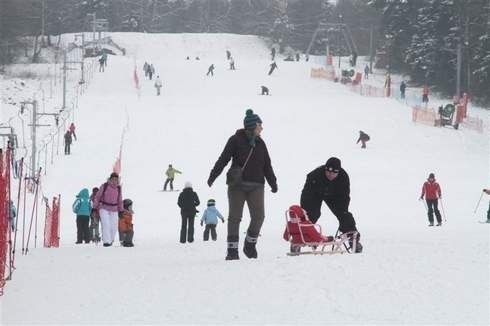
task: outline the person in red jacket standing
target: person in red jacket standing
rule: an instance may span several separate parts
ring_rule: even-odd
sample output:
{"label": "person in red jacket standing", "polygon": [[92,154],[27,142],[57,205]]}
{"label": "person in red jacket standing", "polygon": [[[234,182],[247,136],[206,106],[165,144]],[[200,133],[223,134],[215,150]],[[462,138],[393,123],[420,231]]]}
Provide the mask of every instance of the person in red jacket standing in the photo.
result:
{"label": "person in red jacket standing", "polygon": [[427,181],[423,183],[422,192],[420,198],[420,200],[424,199],[424,195],[426,200],[428,211],[429,226],[434,226],[434,222],[433,215],[435,213],[437,221],[437,226],[442,226],[442,221],[440,212],[438,209],[438,201],[441,197],[441,189],[439,184],[435,181],[435,177],[434,173],[430,173]]}

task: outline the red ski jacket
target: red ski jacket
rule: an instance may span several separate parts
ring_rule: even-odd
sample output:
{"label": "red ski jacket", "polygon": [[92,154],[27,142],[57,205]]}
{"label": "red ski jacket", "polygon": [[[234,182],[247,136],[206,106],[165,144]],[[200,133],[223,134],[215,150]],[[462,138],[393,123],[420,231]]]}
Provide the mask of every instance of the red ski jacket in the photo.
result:
{"label": "red ski jacket", "polygon": [[441,196],[441,189],[439,185],[436,181],[426,181],[423,185],[422,189],[421,198],[425,197],[427,200],[431,200],[440,198]]}

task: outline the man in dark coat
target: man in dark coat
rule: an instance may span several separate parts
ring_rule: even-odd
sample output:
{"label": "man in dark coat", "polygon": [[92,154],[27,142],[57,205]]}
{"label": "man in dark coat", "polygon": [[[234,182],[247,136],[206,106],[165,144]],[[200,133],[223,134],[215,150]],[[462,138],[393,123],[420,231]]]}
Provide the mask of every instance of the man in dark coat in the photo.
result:
{"label": "man in dark coat", "polygon": [[72,134],[70,130],[66,130],[68,131],[64,134],[65,153],[65,155],[70,155],[70,148],[72,141]]}
{"label": "man in dark coat", "polygon": [[200,203],[197,193],[193,191],[191,182],[186,182],[184,188],[180,194],[178,200],[178,205],[181,209],[181,215],[182,221],[180,233],[180,243],[186,243],[187,240],[191,244],[194,240],[194,221],[197,210],[196,208]]}
{"label": "man in dark coat", "polygon": [[[250,211],[250,222],[244,244],[243,251],[248,258],[257,258],[256,243],[265,217],[264,202],[264,185],[266,179],[270,186],[272,193],[276,193],[278,189],[276,179],[266,145],[260,134],[262,130],[262,119],[249,108],[244,119],[244,129],[237,130],[235,134],[229,138],[222,153],[211,171],[207,182],[210,187],[226,166],[231,159],[231,167],[227,175],[229,210],[226,260],[234,260],[238,259],[239,228],[243,213],[245,201]],[[233,180],[231,171],[238,171],[241,176],[241,180],[237,182]]]}
{"label": "man in dark coat", "polygon": [[405,99],[405,96],[406,84],[403,80],[400,85],[400,95],[401,99]]}
{"label": "man in dark coat", "polygon": [[[350,182],[349,177],[345,170],[341,167],[341,160],[335,157],[331,157],[325,164],[310,172],[307,177],[304,187],[301,194],[301,207],[305,209],[311,222],[316,223],[321,215],[321,206],[324,201],[331,211],[338,219],[340,232],[344,233],[352,231],[357,231],[356,223],[352,214],[348,211],[350,200]],[[362,252],[362,246],[358,241],[354,252],[358,253]],[[353,239],[349,240],[352,246]],[[361,237],[358,234],[357,241]]]}

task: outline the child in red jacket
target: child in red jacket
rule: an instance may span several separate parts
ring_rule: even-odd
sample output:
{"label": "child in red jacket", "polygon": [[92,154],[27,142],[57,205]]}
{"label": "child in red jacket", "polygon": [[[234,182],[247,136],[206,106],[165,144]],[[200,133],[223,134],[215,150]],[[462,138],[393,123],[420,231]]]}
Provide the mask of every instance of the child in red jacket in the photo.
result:
{"label": "child in red jacket", "polygon": [[434,173],[430,173],[427,181],[423,183],[422,192],[420,198],[420,200],[424,199],[424,194],[427,204],[428,212],[429,226],[433,226],[434,224],[433,214],[435,213],[437,221],[437,226],[442,226],[442,221],[440,212],[438,209],[438,201],[441,197],[441,189],[439,185],[435,180],[435,176]]}

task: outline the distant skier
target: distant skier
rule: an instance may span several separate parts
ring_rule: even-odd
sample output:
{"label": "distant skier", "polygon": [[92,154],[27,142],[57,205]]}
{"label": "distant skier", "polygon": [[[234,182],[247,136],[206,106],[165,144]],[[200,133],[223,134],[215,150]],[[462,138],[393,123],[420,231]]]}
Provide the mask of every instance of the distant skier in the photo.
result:
{"label": "distant skier", "polygon": [[274,46],[271,48],[271,60],[275,60],[275,58],[276,50]]}
{"label": "distant skier", "polygon": [[[490,202],[489,204],[489,208],[487,212],[487,221],[485,222],[490,223]],[[483,193],[484,192],[488,195],[490,195],[490,189],[483,189]]]}
{"label": "distant skier", "polygon": [[104,58],[102,56],[98,59],[99,65],[99,72],[104,72],[105,68]]}
{"label": "distant skier", "polygon": [[226,50],[226,54],[227,60],[230,60],[231,56],[231,52],[228,50]]}
{"label": "distant skier", "polygon": [[230,63],[229,61],[230,66],[230,70],[235,70],[235,62],[233,58],[234,57],[230,57]]}
{"label": "distant skier", "polygon": [[186,243],[186,241],[190,243],[194,242],[194,221],[196,213],[198,212],[196,208],[200,203],[197,193],[193,191],[191,182],[186,182],[184,188],[180,194],[178,200],[178,205],[181,210],[181,216],[182,220],[180,234],[180,243]]}
{"label": "distant skier", "polygon": [[216,241],[217,239],[216,227],[218,222],[218,217],[223,223],[225,222],[224,218],[215,206],[215,200],[210,198],[207,202],[207,207],[203,213],[200,223],[201,227],[205,223],[205,229],[203,235],[203,241],[209,241],[209,234],[211,231],[211,237],[213,241]]}
{"label": "distant skier", "polygon": [[108,56],[106,52],[104,52],[101,57],[103,60],[105,68],[106,67],[107,67]]}
{"label": "distant skier", "polygon": [[369,135],[363,132],[364,131],[359,131],[359,137],[356,143],[357,145],[360,141],[362,145],[361,148],[366,148],[366,142],[370,140],[370,139]]}
{"label": "distant skier", "polygon": [[214,74],[214,68],[215,70],[214,64],[211,64],[208,69],[206,76],[209,76],[211,74],[212,77]]}
{"label": "distant skier", "polygon": [[270,69],[268,73],[268,75],[271,75],[273,71],[277,68],[278,68],[276,63],[274,60],[270,65]]}
{"label": "distant skier", "polygon": [[158,97],[161,93],[161,89],[163,85],[161,80],[159,76],[157,76],[157,78],[155,80],[154,87],[155,87],[157,91],[157,95]]}
{"label": "distant skier", "polygon": [[75,128],[74,122],[71,122],[70,127],[69,125],[69,130],[71,134],[75,141],[77,140],[76,134],[75,132],[76,126]]}
{"label": "distant skier", "polygon": [[153,65],[154,64],[150,64],[149,69],[149,79],[152,80],[152,78],[155,73],[155,69]]}
{"label": "distant skier", "polygon": [[300,55],[298,51],[295,55],[295,58],[297,62],[300,60]]}
{"label": "distant skier", "polygon": [[351,58],[350,63],[352,67],[355,67],[356,65],[358,55],[356,51],[353,51],[351,55]]}
{"label": "distant skier", "polygon": [[426,103],[425,104],[427,107],[429,100],[429,89],[428,85],[424,84],[423,86],[422,93],[422,103]]}
{"label": "distant skier", "polygon": [[370,71],[368,66],[367,63],[364,69],[364,77],[365,79],[369,79],[369,73]]}
{"label": "distant skier", "polygon": [[261,95],[269,95],[269,89],[265,86],[261,86]]}
{"label": "distant skier", "polygon": [[144,70],[145,77],[148,77],[149,71],[149,65],[146,61],[143,66],[143,70]]}
{"label": "distant skier", "polygon": [[165,173],[167,177],[166,181],[165,182],[163,191],[166,191],[167,189],[167,185],[170,184],[170,190],[173,191],[173,183],[175,176],[175,174],[181,174],[181,172],[174,168],[173,168],[172,164],[169,164],[168,168]]}
{"label": "distant skier", "polygon": [[401,99],[405,99],[405,96],[406,84],[403,80],[400,85],[400,97]]}
{"label": "distant skier", "polygon": [[64,141],[65,149],[64,151],[65,155],[70,155],[70,148],[72,141],[72,135],[70,131],[71,130],[67,130],[65,134],[64,135]]}
{"label": "distant skier", "polygon": [[429,226],[434,226],[434,222],[433,215],[435,213],[437,221],[437,226],[442,226],[442,221],[440,212],[438,209],[438,201],[441,197],[441,189],[439,184],[435,181],[435,177],[434,173],[430,173],[428,179],[424,183],[422,188],[422,192],[419,200],[423,200],[425,195],[426,202],[427,204],[428,212]]}

